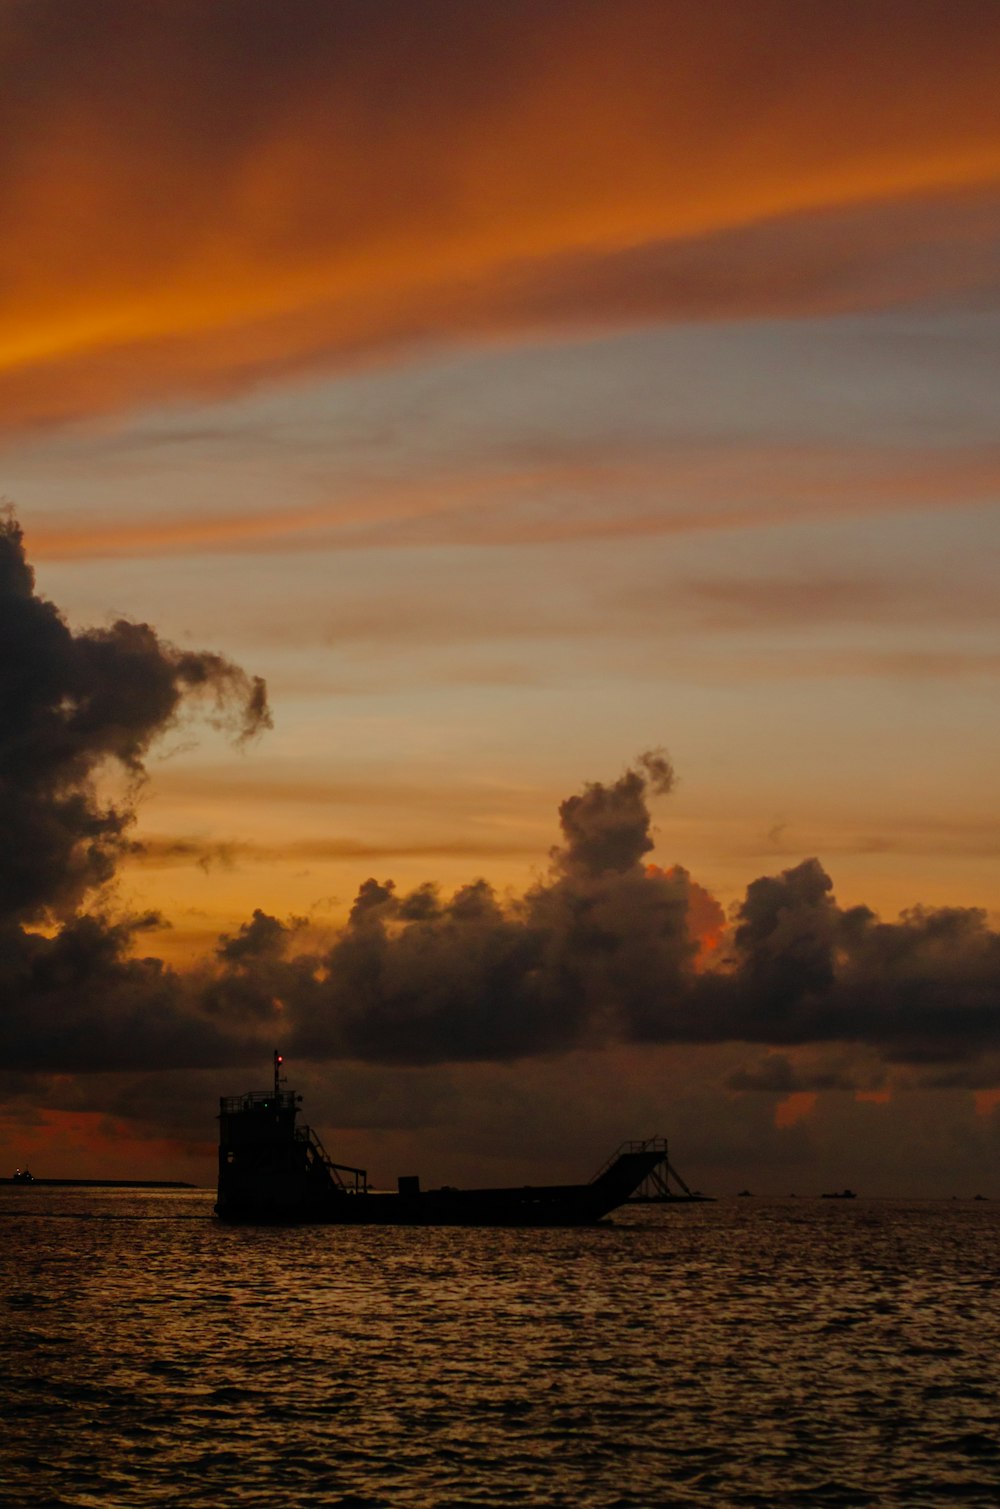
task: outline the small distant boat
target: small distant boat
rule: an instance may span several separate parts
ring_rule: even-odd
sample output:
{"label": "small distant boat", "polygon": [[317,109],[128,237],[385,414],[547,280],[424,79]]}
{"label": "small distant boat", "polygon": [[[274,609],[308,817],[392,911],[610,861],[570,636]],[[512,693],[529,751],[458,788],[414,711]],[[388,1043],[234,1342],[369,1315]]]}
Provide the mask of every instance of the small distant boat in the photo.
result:
{"label": "small distant boat", "polygon": [[752,1197],[752,1192],[748,1189],[745,1188],[738,1192],[738,1197],[745,1198]]}
{"label": "small distant boat", "polygon": [[856,1192],[846,1187],[843,1191],[829,1192],[825,1192],[820,1196],[824,1199],[857,1199]]}
{"label": "small distant boat", "polygon": [[13,1184],[24,1185],[28,1185],[34,1182],[33,1176],[28,1168],[22,1169],[17,1167],[10,1181]]}

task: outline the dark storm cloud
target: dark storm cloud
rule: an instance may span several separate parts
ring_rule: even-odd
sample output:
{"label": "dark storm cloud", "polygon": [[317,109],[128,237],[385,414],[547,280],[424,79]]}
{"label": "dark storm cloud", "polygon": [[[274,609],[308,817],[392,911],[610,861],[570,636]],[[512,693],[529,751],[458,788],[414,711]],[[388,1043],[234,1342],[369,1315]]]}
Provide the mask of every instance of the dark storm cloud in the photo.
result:
{"label": "dark storm cloud", "polygon": [[645,798],[647,785],[657,793],[667,793],[673,782],[673,771],[665,757],[659,751],[646,754],[611,787],[589,782],[582,794],[568,797],[559,808],[560,824],[566,840],[564,848],[553,850],[554,864],[566,875],[598,876],[605,872],[624,873],[635,867],[653,847]]}
{"label": "dark storm cloud", "polygon": [[981,910],[912,908],[893,923],[882,922],[867,907],[840,908],[833,897],[832,882],[815,858],[775,876],[753,881],[737,914],[727,967],[701,977],[681,1009],[651,1016],[642,1025],[642,1035],[665,1040],[716,1042],[731,1040],[786,1045],[850,1042],[872,1046],[888,1062],[917,1065],[933,1062],[970,1062],[1000,1047],[1000,937]]}
{"label": "dark storm cloud", "polygon": [[746,1067],[732,1073],[726,1080],[727,1088],[737,1091],[760,1091],[783,1096],[804,1091],[850,1090],[855,1088],[855,1080],[851,1073],[824,1066],[809,1065],[805,1071],[784,1055],[773,1053],[764,1058],[753,1068]]}
{"label": "dark storm cloud", "polygon": [[[705,911],[705,892],[680,868],[665,872],[643,862],[651,846],[649,793],[669,787],[673,774],[662,756],[645,756],[612,784],[592,783],[560,806],[563,844],[552,851],[550,877],[514,901],[502,901],[483,880],[446,898],[430,883],[400,897],[391,881],[368,880],[360,889],[347,925],[326,954],[281,962],[270,946],[286,942],[284,933],[270,932],[267,991],[282,1003],[289,1051],[298,1056],[419,1064],[517,1058],[613,1041],[702,1044],[736,1041],[777,1046],[852,1044],[866,1051],[812,1071],[811,1084],[846,1087],[856,1082],[855,1058],[868,1089],[875,1064],[953,1064],[960,1078],[976,1083],[976,1064],[1000,1046],[1000,938],[977,909],[914,909],[885,924],[865,907],[838,907],[829,877],[815,858],[749,884],[724,946],[716,951],[717,924],[710,910],[699,955],[698,920]],[[765,1080],[772,1089],[796,1082],[785,1061],[773,1057]]]}
{"label": "dark storm cloud", "polygon": [[265,687],[219,655],[178,650],[162,642],[148,625],[119,620],[108,627],[74,634],[53,604],[38,596],[16,519],[0,519],[0,842],[0,920],[33,921],[75,906],[86,892],[110,879],[123,850],[132,814],[127,798],[113,805],[99,799],[93,782],[106,766],[116,766],[132,783],[143,776],[143,760],[153,740],[176,722],[183,705],[206,700],[209,718],[232,727],[243,740],[269,724]]}
{"label": "dark storm cloud", "polygon": [[[591,782],[560,804],[561,843],[551,851],[549,873],[521,897],[501,897],[482,879],[445,896],[431,881],[400,895],[391,879],[363,882],[345,925],[326,949],[309,951],[310,932],[298,918],[282,921],[259,908],[195,970],[181,976],[136,946],[158,918],[111,919],[96,901],[127,847],[134,797],[150,744],[194,701],[243,740],[269,722],[264,687],[218,655],[175,650],[146,625],[120,621],[107,628],[76,633],[36,590],[14,519],[0,527],[0,926],[0,1059],[11,1069],[54,1072],[227,1065],[259,1059],[277,1036],[295,1057],[406,1065],[515,1059],[614,1042],[859,1046],[870,1079],[873,1061],[903,1065],[922,1081],[942,1073],[970,1084],[1000,1044],[1000,937],[980,910],[915,908],[886,924],[865,907],[842,908],[818,859],[751,882],[724,938],[720,908],[684,870],[647,864],[653,846],[650,799],[671,791],[674,770],[661,750],[643,754],[612,783]],[[124,793],[112,801],[97,792],[109,770],[124,776]],[[764,1078],[792,1084],[775,1056]],[[832,1072],[838,1084],[850,1082],[850,1054]]]}
{"label": "dark storm cloud", "polygon": [[694,948],[687,934],[684,877],[646,874],[641,861],[652,846],[646,791],[668,789],[673,773],[661,753],[645,755],[613,784],[591,783],[559,808],[564,843],[552,852],[551,879],[506,905],[483,879],[445,898],[430,884],[398,897],[392,882],[368,881],[361,887],[346,928],[311,974],[305,1012],[292,991],[285,996],[295,1029],[289,1051],[320,1057],[342,1055],[387,1062],[429,1063],[451,1060],[512,1059],[617,1035],[621,1008],[645,980],[677,989]]}
{"label": "dark storm cloud", "polygon": [[8,1066],[27,1072],[120,1071],[229,1063],[239,1054],[238,1046],[192,1005],[184,981],[158,959],[129,957],[142,922],[111,922],[101,916],[81,915],[66,921],[52,937],[43,937],[8,922],[0,931],[0,989],[4,1003],[0,1023],[0,1053]]}
{"label": "dark storm cloud", "polygon": [[[150,626],[120,620],[105,628],[74,633],[53,604],[38,596],[17,521],[10,515],[0,520],[0,972],[4,1061],[28,1067],[110,1067],[177,1061],[178,1054],[219,1058],[223,1045],[211,1023],[197,1023],[187,1006],[181,981],[158,960],[128,957],[136,936],[158,919],[109,920],[98,913],[81,914],[80,905],[111,878],[127,846],[134,797],[150,746],[193,703],[201,703],[210,720],[245,740],[270,723],[264,685],[217,654],[178,650],[160,640]],[[120,795],[111,800],[97,789],[117,772]]]}

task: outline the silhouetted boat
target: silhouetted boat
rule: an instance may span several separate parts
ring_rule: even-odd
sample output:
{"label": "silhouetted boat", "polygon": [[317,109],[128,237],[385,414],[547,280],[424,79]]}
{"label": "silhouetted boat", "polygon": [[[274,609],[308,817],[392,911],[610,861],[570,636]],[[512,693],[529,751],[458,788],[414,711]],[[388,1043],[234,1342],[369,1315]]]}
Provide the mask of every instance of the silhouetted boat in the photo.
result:
{"label": "silhouetted boat", "polygon": [[299,1095],[280,1089],[281,1056],[276,1054],[274,1091],[221,1098],[217,1215],[225,1221],[244,1223],[313,1223],[394,1225],[573,1226],[593,1224],[623,1204],[666,1155],[662,1137],[623,1145],[589,1184],[470,1189],[442,1188],[422,1190],[418,1176],[400,1176],[396,1192],[369,1189],[366,1170],[333,1163],[310,1127],[297,1126]]}
{"label": "silhouetted boat", "polygon": [[23,1169],[17,1168],[11,1178],[10,1183],[20,1185],[28,1185],[34,1183],[34,1179],[32,1173],[27,1168]]}
{"label": "silhouetted boat", "polygon": [[823,1193],[820,1198],[829,1199],[852,1199],[856,1198],[856,1193],[848,1188],[845,1188],[843,1191]]}

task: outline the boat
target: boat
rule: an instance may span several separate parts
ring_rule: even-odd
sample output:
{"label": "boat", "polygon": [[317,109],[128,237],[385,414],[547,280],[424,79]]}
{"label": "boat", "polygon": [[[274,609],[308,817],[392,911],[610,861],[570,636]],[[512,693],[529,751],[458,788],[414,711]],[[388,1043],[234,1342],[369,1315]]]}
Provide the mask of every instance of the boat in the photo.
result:
{"label": "boat", "polygon": [[17,1168],[10,1180],[10,1184],[23,1185],[29,1185],[35,1182],[30,1170]]}
{"label": "boat", "polygon": [[828,1192],[821,1195],[822,1199],[857,1199],[856,1192],[846,1187],[843,1191]]}
{"label": "boat", "polygon": [[312,1128],[297,1124],[301,1096],[282,1088],[282,1056],[275,1052],[273,1090],[220,1098],[218,1189],[215,1213],[224,1222],[251,1224],[323,1223],[352,1225],[591,1226],[622,1206],[666,1156],[663,1137],[623,1144],[589,1183],[470,1189],[451,1188],[421,1189],[419,1175],[400,1175],[395,1191],[371,1189],[365,1170],[333,1162]]}

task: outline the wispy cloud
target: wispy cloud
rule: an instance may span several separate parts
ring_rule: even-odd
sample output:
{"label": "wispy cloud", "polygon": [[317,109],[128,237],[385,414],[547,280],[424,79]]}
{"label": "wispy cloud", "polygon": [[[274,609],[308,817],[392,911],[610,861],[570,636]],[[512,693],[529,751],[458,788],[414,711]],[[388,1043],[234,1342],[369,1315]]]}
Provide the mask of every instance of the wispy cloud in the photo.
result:
{"label": "wispy cloud", "polygon": [[537,849],[526,841],[506,841],[486,835],[466,839],[429,836],[423,841],[370,841],[348,838],[326,837],[313,840],[292,839],[285,843],[270,844],[241,839],[215,840],[184,836],[161,836],[149,834],[136,841],[124,858],[124,867],[163,869],[196,865],[203,869],[232,869],[242,865],[285,864],[338,861],[381,863],[409,859],[534,857]]}
{"label": "wispy cloud", "polygon": [[348,363],[429,341],[650,319],[812,312],[982,292],[996,235],[995,187],[1000,171],[993,60],[1000,36],[995,8],[974,3],[805,9],[791,0],[768,0],[735,26],[728,6],[582,2],[567,27],[564,6],[544,2],[490,7],[388,0],[379,7],[221,0],[210,11],[109,1],[97,8],[18,6],[5,17],[0,125],[5,193],[0,401],[7,425],[19,429],[196,392],[227,392],[315,364]]}
{"label": "wispy cloud", "polygon": [[990,505],[1000,485],[1000,451],[995,447],[827,447],[805,444],[744,442],[718,446],[646,446],[646,453],[629,459],[613,444],[598,453],[568,442],[543,464],[500,464],[487,457],[459,472],[442,470],[417,478],[346,483],[328,501],[312,505],[135,519],[35,520],[29,534],[32,553],[39,560],[99,559],[217,553],[249,554],[282,551],[399,549],[432,546],[548,545],[585,540],[621,540],[763,529],[813,519],[867,516],[871,513]]}

